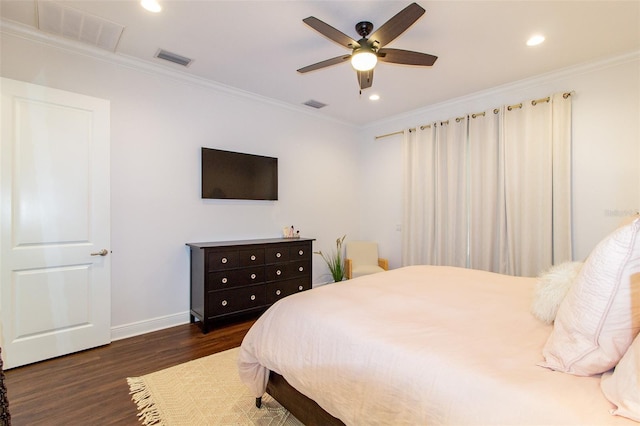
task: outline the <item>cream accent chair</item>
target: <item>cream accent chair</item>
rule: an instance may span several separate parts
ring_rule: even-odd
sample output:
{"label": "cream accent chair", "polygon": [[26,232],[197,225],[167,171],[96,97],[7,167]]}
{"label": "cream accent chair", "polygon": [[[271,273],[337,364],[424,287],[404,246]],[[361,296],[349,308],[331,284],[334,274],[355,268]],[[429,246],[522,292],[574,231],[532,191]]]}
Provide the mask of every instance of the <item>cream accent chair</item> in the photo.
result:
{"label": "cream accent chair", "polygon": [[361,276],[381,272],[388,270],[388,259],[378,258],[378,246],[376,242],[358,241],[349,241],[346,243],[345,266],[345,274],[347,279],[355,278]]}

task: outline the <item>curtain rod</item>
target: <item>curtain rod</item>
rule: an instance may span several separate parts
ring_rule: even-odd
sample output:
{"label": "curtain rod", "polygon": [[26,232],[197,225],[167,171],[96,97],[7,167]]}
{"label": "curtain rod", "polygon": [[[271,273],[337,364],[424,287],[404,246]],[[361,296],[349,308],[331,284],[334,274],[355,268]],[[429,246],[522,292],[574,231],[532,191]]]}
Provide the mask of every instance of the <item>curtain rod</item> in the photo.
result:
{"label": "curtain rod", "polygon": [[[386,134],[375,136],[373,140],[376,140],[392,136],[399,134],[404,134],[406,130],[398,131]],[[467,117],[476,118],[481,116],[484,117],[486,112],[482,111],[484,112],[475,113],[462,117],[458,117],[455,119],[457,123],[458,122]],[[533,106],[543,102],[549,102],[551,98],[550,96],[543,98],[530,101]],[[523,104],[521,101],[521,103],[507,106],[507,110],[511,111],[512,110],[518,108],[522,108]],[[566,99],[574,93],[576,93],[573,91],[563,93],[563,98]],[[431,128],[431,124],[419,126],[421,131],[427,128]],[[492,110],[495,115],[501,110],[498,107]],[[413,128],[406,129],[410,132],[416,131],[418,129],[414,126]],[[441,126],[449,123],[449,120],[439,122]],[[436,121],[435,125],[439,124]]]}
{"label": "curtain rod", "polygon": [[398,131],[382,135],[376,136],[375,135],[375,140],[388,137],[391,136],[399,134],[403,134],[406,132],[403,130],[399,131]]}

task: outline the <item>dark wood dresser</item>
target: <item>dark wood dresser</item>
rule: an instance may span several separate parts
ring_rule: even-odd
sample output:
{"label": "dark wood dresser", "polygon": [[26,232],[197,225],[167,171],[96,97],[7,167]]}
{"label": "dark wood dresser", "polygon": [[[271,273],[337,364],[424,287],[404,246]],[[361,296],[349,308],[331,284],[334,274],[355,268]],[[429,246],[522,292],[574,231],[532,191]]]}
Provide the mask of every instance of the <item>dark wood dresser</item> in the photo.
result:
{"label": "dark wood dresser", "polygon": [[291,294],[310,289],[312,284],[312,239],[301,238],[291,239],[275,238],[237,241],[189,243],[191,255],[190,306],[191,323],[200,320],[203,332],[207,333],[215,320],[229,316],[263,310],[282,298]]}

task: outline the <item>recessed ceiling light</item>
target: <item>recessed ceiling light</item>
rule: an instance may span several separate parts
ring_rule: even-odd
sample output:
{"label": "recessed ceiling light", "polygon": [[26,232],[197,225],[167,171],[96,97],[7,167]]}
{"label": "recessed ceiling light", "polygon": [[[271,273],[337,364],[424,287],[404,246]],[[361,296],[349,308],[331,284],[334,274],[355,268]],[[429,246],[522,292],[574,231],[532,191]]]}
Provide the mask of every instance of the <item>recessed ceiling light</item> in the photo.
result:
{"label": "recessed ceiling light", "polygon": [[535,46],[540,44],[544,42],[545,41],[545,37],[541,35],[534,35],[527,40],[527,46]]}
{"label": "recessed ceiling light", "polygon": [[156,13],[161,12],[162,8],[159,3],[155,0],[141,0],[141,4],[143,8],[151,12]]}
{"label": "recessed ceiling light", "polygon": [[369,99],[373,101],[379,100],[380,98],[381,97],[377,94],[373,94],[369,96]]}

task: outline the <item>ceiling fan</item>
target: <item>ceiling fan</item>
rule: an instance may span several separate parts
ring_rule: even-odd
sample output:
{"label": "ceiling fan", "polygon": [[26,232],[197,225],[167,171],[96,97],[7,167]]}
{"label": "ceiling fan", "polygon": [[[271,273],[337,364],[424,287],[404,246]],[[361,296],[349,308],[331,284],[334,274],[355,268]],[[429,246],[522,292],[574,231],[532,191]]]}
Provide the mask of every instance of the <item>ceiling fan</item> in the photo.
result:
{"label": "ceiling fan", "polygon": [[412,3],[390,19],[367,38],[373,29],[373,24],[367,21],[363,21],[356,24],[355,28],[361,39],[356,41],[345,34],[313,16],[303,19],[304,23],[338,44],[352,50],[351,55],[343,55],[323,61],[298,69],[300,74],[334,65],[350,60],[353,67],[356,71],[359,84],[361,90],[371,87],[373,79],[373,70],[378,60],[390,63],[421,66],[431,66],[437,61],[437,56],[418,52],[384,47],[405,31],[425,13],[424,9],[416,3]]}

